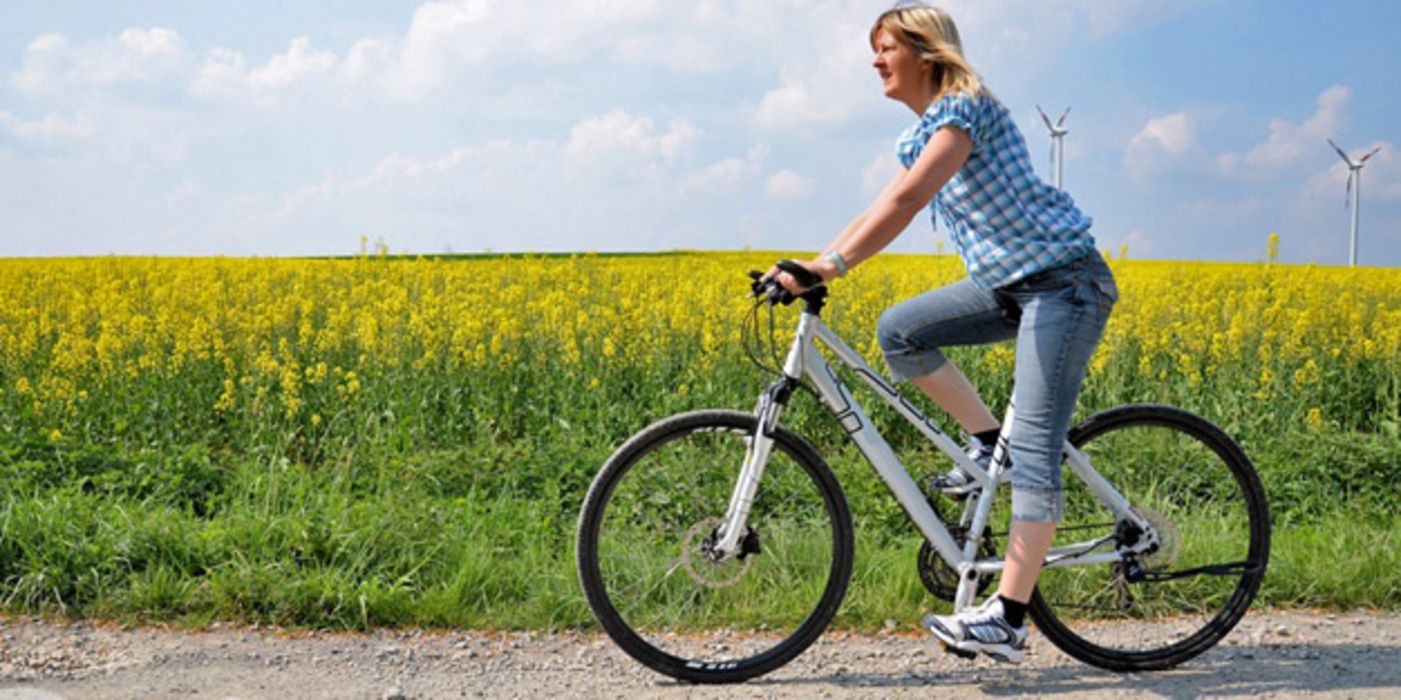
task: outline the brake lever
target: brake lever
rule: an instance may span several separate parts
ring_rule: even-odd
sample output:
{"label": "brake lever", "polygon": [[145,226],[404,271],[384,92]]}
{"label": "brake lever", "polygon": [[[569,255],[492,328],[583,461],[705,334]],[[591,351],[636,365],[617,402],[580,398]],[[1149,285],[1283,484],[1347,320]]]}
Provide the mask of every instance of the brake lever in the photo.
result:
{"label": "brake lever", "polygon": [[[755,298],[762,296],[767,296],[769,303],[774,304],[791,305],[797,298],[779,283],[776,278],[769,278],[767,281],[763,280],[764,273],[751,269],[748,273],[752,280],[751,287],[751,296]],[[790,261],[780,261],[780,268],[791,273],[786,266],[797,266]],[[798,266],[799,274],[808,273],[805,269]]]}

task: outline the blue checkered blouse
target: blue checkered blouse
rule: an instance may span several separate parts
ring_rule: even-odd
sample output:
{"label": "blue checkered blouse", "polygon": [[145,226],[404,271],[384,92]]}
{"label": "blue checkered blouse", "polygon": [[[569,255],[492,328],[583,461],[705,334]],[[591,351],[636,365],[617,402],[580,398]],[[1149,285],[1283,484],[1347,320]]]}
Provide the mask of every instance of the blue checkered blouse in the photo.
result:
{"label": "blue checkered blouse", "polygon": [[966,130],[974,146],[966,163],[938,192],[931,203],[931,220],[942,219],[975,284],[986,289],[1002,287],[1035,273],[1073,261],[1093,250],[1094,240],[1089,231],[1093,219],[1081,213],[1069,195],[1041,181],[1032,169],[1025,141],[1006,108],[991,96],[950,93],[934,101],[920,119],[900,136],[896,153],[906,169],[912,167],[931,135],[947,124]]}

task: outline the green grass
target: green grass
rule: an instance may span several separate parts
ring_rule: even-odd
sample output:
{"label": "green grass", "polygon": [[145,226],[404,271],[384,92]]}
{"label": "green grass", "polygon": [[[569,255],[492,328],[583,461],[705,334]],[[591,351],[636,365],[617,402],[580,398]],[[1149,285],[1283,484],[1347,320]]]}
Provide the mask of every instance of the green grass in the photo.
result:
{"label": "green grass", "polygon": [[[735,346],[707,356],[699,335],[680,328],[650,332],[612,361],[586,353],[577,365],[559,362],[557,344],[521,347],[515,364],[470,368],[405,345],[401,357],[363,359],[353,345],[295,359],[302,370],[319,361],[357,371],[364,386],[348,398],[339,379],[303,386],[301,411],[289,417],[278,406],[279,386],[271,383],[262,409],[213,410],[226,370],[209,360],[146,374],[102,376],[87,398],[44,408],[12,388],[0,396],[0,611],[200,624],[213,619],[346,629],[393,625],[510,628],[571,628],[594,624],[575,579],[573,547],[575,520],[588,485],[607,456],[630,435],[659,417],[694,408],[750,408],[763,384]],[[1325,366],[1317,389],[1255,397],[1260,369],[1254,355],[1189,381],[1173,369],[1171,354],[1159,348],[1144,374],[1138,347],[1129,342],[1085,385],[1081,416],[1126,402],[1156,401],[1197,411],[1235,435],[1259,468],[1275,518],[1272,560],[1259,605],[1401,608],[1401,434],[1401,375],[1394,360],[1382,358]],[[912,620],[933,603],[914,574],[918,538],[899,507],[825,411],[800,392],[783,423],[813,441],[832,463],[851,501],[859,537],[854,578],[837,624],[875,628],[887,619]],[[944,468],[910,428],[862,394],[882,432],[918,475]],[[949,353],[997,407],[1006,403],[1012,376],[980,349],[955,348]],[[40,352],[25,365],[0,364],[0,386],[11,387],[16,376],[40,376],[47,356]],[[871,328],[848,328],[840,307],[832,307],[832,325],[853,340],[869,340]],[[1279,364],[1273,373],[1288,378],[1297,367]],[[277,337],[297,338],[298,329],[276,328]],[[1318,426],[1306,419],[1313,407],[1322,407]]]}
{"label": "green grass", "polygon": [[[574,519],[591,471],[607,456],[607,441],[578,438],[403,454],[368,451],[314,466],[199,447],[128,452],[87,447],[4,445],[4,495],[0,500],[0,601],[5,611],[198,624],[214,619],[344,629],[407,625],[488,628],[572,628],[594,624],[576,582],[573,557]],[[1341,498],[1331,509],[1314,502],[1284,511],[1275,528],[1272,562],[1257,605],[1397,608],[1401,603],[1401,518],[1360,498]],[[919,584],[914,563],[919,541],[868,468],[847,448],[834,451],[832,461],[850,496],[859,535],[854,577],[837,625],[876,628],[887,619],[912,620],[936,603]],[[577,468],[577,478],[544,478]],[[774,605],[791,605],[778,589]]]}

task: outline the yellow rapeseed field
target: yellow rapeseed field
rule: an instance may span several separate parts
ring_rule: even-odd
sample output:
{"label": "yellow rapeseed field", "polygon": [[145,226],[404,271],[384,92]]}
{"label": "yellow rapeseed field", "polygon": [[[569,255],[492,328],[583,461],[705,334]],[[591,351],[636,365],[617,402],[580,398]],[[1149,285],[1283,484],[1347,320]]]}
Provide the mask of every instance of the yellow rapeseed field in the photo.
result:
{"label": "yellow rapeseed field", "polygon": [[[655,387],[658,393],[686,392],[717,366],[741,361],[738,323],[746,307],[747,269],[766,267],[771,253],[681,253],[665,255],[416,259],[372,257],[339,260],[120,258],[0,260],[0,404],[6,423],[58,439],[75,431],[123,422],[113,405],[139,395],[160,402],[158,386],[184,392],[180,409],[197,421],[231,416],[318,426],[372,388],[391,398],[401,392],[375,383],[431,382],[443,372],[469,372],[479,380],[523,370],[551,394],[600,391],[629,368],[676,367],[674,382]],[[1122,400],[1150,400],[1207,394],[1296,416],[1314,430],[1327,424],[1366,425],[1369,411],[1396,406],[1401,357],[1401,270],[1284,265],[1114,261],[1123,296],[1093,363],[1091,383]],[[961,264],[951,256],[885,255],[835,284],[828,319],[874,362],[880,357],[872,339],[878,313],[893,302],[963,275]],[[971,373],[992,384],[1011,371],[1012,347],[1002,345],[974,350]]]}
{"label": "yellow rapeseed field", "polygon": [[[728,252],[617,256],[308,259],[116,258],[0,260],[0,611],[159,620],[211,619],[365,629],[384,624],[487,628],[586,626],[592,618],[579,595],[571,550],[579,503],[600,465],[630,434],[673,412],[704,407],[749,409],[766,378],[749,364],[739,338],[749,309],[747,269],[768,267],[778,252]],[[1168,402],[1198,412],[1231,433],[1255,461],[1269,495],[1276,535],[1261,604],[1398,607],[1395,571],[1401,497],[1401,270],[1282,265],[1131,261],[1111,261],[1123,292],[1080,398],[1081,415],[1126,402]],[[837,468],[865,540],[843,624],[874,627],[923,606],[921,589],[889,571],[915,553],[903,513],[816,401],[801,393],[782,417]],[[825,318],[876,367],[883,367],[874,339],[877,318],[888,305],[966,274],[953,256],[882,255],[834,283]],[[1007,343],[948,352],[997,407],[1011,390],[1013,348]],[[913,430],[871,400],[872,416],[915,474],[944,468]],[[780,353],[798,312],[785,307],[774,320]]]}

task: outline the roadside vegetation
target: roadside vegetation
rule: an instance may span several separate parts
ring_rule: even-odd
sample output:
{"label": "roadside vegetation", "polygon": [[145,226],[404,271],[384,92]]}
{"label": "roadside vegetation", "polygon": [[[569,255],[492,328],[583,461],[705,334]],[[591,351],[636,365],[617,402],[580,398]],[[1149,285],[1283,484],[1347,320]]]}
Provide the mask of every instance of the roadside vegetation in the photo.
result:
{"label": "roadside vegetation", "polygon": [[[594,624],[575,580],[572,546],[578,507],[598,467],[626,436],[670,413],[701,407],[749,408],[764,382],[739,345],[750,268],[764,268],[779,254],[746,252],[619,256],[509,256],[420,259],[367,256],[343,260],[109,258],[0,261],[0,611],[199,624],[214,619],[338,628],[408,625],[502,628],[569,628]],[[1273,558],[1257,605],[1401,608],[1401,270],[1118,260],[1112,262],[1123,293],[1082,395],[1080,415],[1128,402],[1168,402],[1202,414],[1236,436],[1258,467],[1271,500],[1275,525]],[[919,537],[840,429],[811,398],[801,394],[784,420],[822,449],[848,491],[858,531],[856,575],[837,624],[868,629],[934,605],[914,572]],[[963,275],[955,257],[891,255],[877,259],[836,284],[826,318],[879,368],[875,320],[888,304]],[[951,352],[996,407],[1005,404],[1011,383],[1010,344]],[[895,416],[867,403],[917,477],[945,469]],[[784,344],[794,310],[779,312],[777,341]]]}

